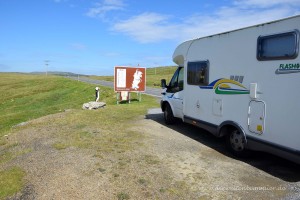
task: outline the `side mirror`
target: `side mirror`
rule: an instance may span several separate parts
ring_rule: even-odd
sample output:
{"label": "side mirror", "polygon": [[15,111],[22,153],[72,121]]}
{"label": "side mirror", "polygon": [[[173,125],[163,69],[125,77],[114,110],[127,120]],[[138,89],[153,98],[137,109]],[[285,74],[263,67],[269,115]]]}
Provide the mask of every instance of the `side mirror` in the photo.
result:
{"label": "side mirror", "polygon": [[166,83],[166,79],[161,79],[161,86],[162,88],[166,88],[167,87]]}

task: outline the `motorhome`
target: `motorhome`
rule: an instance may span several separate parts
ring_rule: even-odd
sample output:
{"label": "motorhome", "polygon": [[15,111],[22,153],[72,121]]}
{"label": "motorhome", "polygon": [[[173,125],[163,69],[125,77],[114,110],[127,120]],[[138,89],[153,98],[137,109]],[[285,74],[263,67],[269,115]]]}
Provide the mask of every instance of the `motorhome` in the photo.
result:
{"label": "motorhome", "polygon": [[218,137],[225,137],[229,148],[236,155],[241,156],[250,150],[265,151],[282,157],[300,164],[300,64],[299,47],[300,25],[300,15],[292,17],[231,31],[191,40],[184,42],[177,47],[173,55],[173,61],[179,66],[168,85],[162,80],[163,91],[161,106],[166,124],[172,124],[177,117],[184,122],[189,123],[207,130]]}

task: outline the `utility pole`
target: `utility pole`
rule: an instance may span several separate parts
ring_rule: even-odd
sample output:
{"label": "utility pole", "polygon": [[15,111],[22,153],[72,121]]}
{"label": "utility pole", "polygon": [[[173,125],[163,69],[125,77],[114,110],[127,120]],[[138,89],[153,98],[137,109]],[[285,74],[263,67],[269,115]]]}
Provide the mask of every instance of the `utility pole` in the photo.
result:
{"label": "utility pole", "polygon": [[45,60],[46,73],[46,77],[48,74],[48,66],[50,61],[49,60]]}

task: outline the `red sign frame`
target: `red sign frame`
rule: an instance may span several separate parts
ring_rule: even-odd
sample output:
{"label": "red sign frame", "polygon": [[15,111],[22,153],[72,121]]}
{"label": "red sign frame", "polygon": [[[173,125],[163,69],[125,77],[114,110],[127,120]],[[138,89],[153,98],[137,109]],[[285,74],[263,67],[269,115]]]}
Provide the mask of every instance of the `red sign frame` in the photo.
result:
{"label": "red sign frame", "polygon": [[117,92],[123,91],[136,92],[145,92],[146,82],[146,68],[140,67],[119,66],[118,66],[117,65],[114,69],[114,91]]}

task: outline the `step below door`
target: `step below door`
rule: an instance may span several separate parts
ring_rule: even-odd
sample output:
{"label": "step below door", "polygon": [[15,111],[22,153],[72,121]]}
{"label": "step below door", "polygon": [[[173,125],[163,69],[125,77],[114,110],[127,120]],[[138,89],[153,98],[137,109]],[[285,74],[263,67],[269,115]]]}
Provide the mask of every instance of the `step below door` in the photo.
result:
{"label": "step below door", "polygon": [[248,113],[248,128],[250,132],[258,134],[263,134],[265,129],[265,103],[262,101],[250,101]]}

